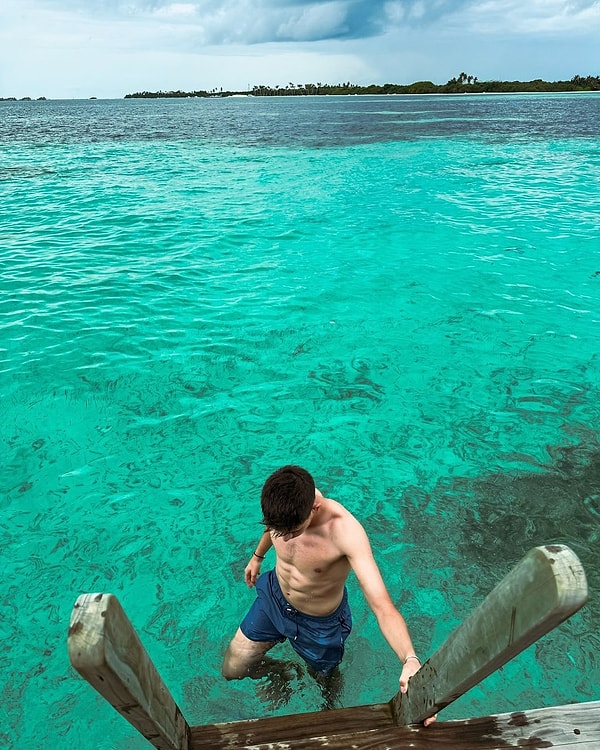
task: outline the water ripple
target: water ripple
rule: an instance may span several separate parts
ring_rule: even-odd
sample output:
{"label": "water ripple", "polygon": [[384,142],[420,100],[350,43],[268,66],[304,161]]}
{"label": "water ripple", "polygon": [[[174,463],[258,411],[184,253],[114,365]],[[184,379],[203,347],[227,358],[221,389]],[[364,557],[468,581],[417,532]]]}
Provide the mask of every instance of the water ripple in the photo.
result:
{"label": "water ripple", "polygon": [[[106,711],[53,654],[62,648],[71,604],[81,591],[117,592],[165,679],[190,715],[201,710],[190,701],[203,697],[201,721],[238,719],[265,711],[252,685],[224,686],[218,676],[220,655],[252,598],[240,578],[260,528],[259,491],[265,476],[282,462],[297,461],[313,471],[323,491],[345,502],[365,522],[394,600],[402,605],[420,651],[429,652],[528,547],[553,540],[571,544],[583,561],[593,589],[598,587],[600,370],[597,349],[600,273],[596,255],[598,196],[597,97],[493,98],[477,101],[444,98],[342,102],[207,102],[21,103],[1,108],[0,131],[2,222],[0,233],[0,365],[3,409],[1,487],[5,674],[16,676],[1,688],[8,719],[0,738],[33,745],[45,734],[75,746],[134,746],[126,724]],[[593,599],[575,623],[562,625],[534,655],[523,655],[503,685],[493,683],[455,709],[464,715],[517,709],[546,700],[558,703],[598,695],[597,602]],[[357,591],[351,591],[357,626],[344,663],[346,705],[379,701],[382,679],[393,693],[398,674]],[[301,680],[287,709],[301,712],[317,705],[312,683]],[[554,653],[581,666],[556,676]],[[586,111],[589,124],[574,132],[567,114]],[[377,670],[381,680],[365,684],[364,672]],[[527,686],[516,672],[526,666]]]}

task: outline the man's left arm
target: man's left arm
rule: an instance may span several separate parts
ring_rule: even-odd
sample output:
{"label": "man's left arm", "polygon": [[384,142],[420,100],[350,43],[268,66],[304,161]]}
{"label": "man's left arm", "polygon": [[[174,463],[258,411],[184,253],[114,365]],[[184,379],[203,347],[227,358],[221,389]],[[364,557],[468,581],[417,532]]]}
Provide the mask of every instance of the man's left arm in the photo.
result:
{"label": "man's left arm", "polygon": [[[370,543],[365,531],[355,518],[344,523],[342,550],[346,555],[361,587],[366,600],[376,617],[382,634],[403,665],[399,681],[401,692],[406,693],[409,679],[417,672],[421,665],[415,651],[405,619],[397,609],[391,599],[373,555]],[[432,723],[428,719],[425,724]]]}

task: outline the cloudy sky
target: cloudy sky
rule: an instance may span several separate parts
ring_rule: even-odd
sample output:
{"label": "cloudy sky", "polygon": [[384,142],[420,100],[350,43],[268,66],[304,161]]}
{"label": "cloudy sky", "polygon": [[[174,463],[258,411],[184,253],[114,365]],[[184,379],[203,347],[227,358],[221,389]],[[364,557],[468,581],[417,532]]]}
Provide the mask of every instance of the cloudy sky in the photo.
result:
{"label": "cloudy sky", "polygon": [[259,84],[284,86],[289,83],[410,83],[421,79],[442,83],[463,71],[482,80],[570,79],[573,75],[600,75],[600,0],[179,0],[0,0],[0,97],[111,98],[142,90],[187,90],[219,88],[245,90]]}

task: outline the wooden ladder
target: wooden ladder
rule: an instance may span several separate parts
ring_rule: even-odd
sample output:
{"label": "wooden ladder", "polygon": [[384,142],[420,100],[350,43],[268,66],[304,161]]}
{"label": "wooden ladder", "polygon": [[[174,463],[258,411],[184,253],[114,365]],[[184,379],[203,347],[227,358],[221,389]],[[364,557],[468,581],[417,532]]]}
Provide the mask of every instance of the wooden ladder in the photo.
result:
{"label": "wooden ladder", "polygon": [[419,723],[438,712],[581,608],[588,599],[586,576],[576,555],[565,545],[547,545],[532,549],[412,677],[407,694],[398,694],[387,703],[295,715],[190,727],[164,684],[115,595],[100,593],[82,594],[74,605],[68,635],[68,650],[73,667],[158,750],[310,750],[323,747],[333,750],[394,750],[440,747],[472,750],[514,747],[567,747],[571,750],[600,750],[600,702],[449,722],[438,722],[425,730]]}

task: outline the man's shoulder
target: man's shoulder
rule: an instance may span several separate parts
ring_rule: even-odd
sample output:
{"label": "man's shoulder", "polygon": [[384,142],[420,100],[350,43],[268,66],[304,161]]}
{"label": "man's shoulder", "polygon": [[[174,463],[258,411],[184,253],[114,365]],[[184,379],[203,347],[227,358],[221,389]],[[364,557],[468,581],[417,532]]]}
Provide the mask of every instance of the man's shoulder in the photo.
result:
{"label": "man's shoulder", "polygon": [[333,530],[349,533],[353,530],[359,531],[362,530],[362,526],[355,516],[353,515],[351,511],[339,502],[328,498],[327,501],[327,522]]}
{"label": "man's shoulder", "polygon": [[351,519],[356,520],[354,516],[348,508],[347,508],[340,502],[331,498],[323,498],[326,505],[327,511],[332,520],[342,520]]}

